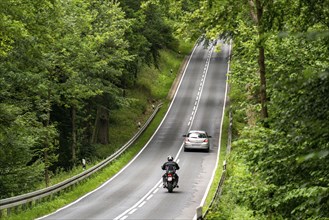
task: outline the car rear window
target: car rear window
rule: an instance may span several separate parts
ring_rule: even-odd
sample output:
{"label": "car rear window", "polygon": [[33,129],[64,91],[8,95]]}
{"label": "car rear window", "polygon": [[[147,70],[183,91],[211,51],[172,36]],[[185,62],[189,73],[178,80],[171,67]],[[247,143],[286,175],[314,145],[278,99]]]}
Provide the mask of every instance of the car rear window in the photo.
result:
{"label": "car rear window", "polygon": [[204,133],[190,133],[188,136],[188,137],[193,138],[207,138],[206,134]]}

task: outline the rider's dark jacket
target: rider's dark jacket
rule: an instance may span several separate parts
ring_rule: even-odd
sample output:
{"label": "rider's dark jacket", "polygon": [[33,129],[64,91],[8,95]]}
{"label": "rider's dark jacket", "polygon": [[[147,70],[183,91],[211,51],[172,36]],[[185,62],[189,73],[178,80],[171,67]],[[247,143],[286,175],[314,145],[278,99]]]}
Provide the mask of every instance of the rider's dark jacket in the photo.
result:
{"label": "rider's dark jacket", "polygon": [[173,161],[167,161],[169,162],[165,162],[162,166],[162,170],[166,170],[166,171],[170,170],[174,170],[175,171],[180,169],[179,165],[175,162]]}

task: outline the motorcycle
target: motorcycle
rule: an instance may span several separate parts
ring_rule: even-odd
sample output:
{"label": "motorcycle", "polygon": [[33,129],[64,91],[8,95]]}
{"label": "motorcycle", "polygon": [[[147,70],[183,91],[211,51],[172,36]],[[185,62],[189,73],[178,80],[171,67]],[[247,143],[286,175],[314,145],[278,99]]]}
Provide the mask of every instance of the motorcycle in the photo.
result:
{"label": "motorcycle", "polygon": [[163,187],[167,188],[168,192],[171,193],[172,193],[174,188],[178,187],[176,178],[175,171],[170,171],[170,170],[166,172],[165,177],[166,181],[165,182],[165,186]]}

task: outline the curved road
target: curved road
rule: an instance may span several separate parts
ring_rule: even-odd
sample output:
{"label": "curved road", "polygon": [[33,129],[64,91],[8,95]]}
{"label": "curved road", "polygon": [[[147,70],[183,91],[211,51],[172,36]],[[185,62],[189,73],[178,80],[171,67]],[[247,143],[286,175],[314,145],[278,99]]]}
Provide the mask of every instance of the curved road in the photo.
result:
{"label": "curved road", "polygon": [[[212,47],[205,48],[200,44],[194,48],[182,77],[180,84],[166,116],[152,138],[139,154],[120,172],[97,189],[65,207],[43,218],[44,219],[191,219],[195,218],[196,208],[204,203],[204,199],[213,175],[217,162],[219,147],[219,142],[226,91],[226,73],[228,69],[228,59],[230,51],[229,45],[223,44],[221,53],[214,52]],[[186,152],[182,151],[183,135],[190,129],[204,129],[212,136],[210,153],[198,152]],[[177,173],[180,177],[179,188],[174,189],[174,193],[168,193],[166,189],[163,189],[161,177],[163,173],[160,167],[165,162],[168,155],[173,155],[181,168]]]}

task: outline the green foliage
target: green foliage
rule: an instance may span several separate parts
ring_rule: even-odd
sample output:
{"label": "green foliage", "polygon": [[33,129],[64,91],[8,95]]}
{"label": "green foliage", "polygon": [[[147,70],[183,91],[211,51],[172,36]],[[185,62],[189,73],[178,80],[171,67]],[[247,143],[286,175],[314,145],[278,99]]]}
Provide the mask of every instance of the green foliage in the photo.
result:
{"label": "green foliage", "polygon": [[127,17],[131,19],[132,26],[126,33],[126,37],[129,42],[129,50],[131,54],[135,55],[131,62],[127,63],[126,70],[122,78],[122,83],[124,87],[134,84],[141,69],[145,63],[151,66],[153,65],[157,66],[159,64],[160,52],[161,49],[173,49],[177,48],[178,42],[173,36],[173,32],[172,25],[168,19],[167,20],[165,10],[161,10],[163,6],[167,5],[167,3],[161,4],[159,2],[150,0],[149,1],[133,0],[120,0],[120,5],[125,12]]}
{"label": "green foliage", "polygon": [[[328,102],[328,54],[328,12],[325,8],[329,1],[312,2],[301,0],[287,1],[266,1],[258,0],[241,2],[228,0],[215,1],[199,1],[198,7],[189,6],[189,9],[180,8],[181,17],[184,21],[179,30],[182,35],[191,32],[188,36],[192,37],[200,33],[205,33],[206,38],[215,38],[219,36],[228,39],[232,38],[234,42],[230,74],[231,89],[230,94],[231,107],[234,113],[234,133],[236,141],[233,150],[237,152],[230,162],[243,167],[244,173],[232,167],[231,175],[225,186],[226,190],[219,205],[218,212],[214,211],[209,218],[238,219],[268,218],[275,219],[328,219],[328,166],[328,142]],[[259,48],[265,51],[267,103],[269,115],[265,129],[259,115],[261,107],[259,101],[262,87],[259,82]],[[261,14],[257,14],[257,9],[262,9]],[[262,19],[255,23],[257,17]]]}
{"label": "green foliage", "polygon": [[[267,197],[267,195],[269,188],[265,188],[263,183],[255,173],[248,172],[248,167],[245,163],[246,161],[242,159],[239,155],[241,153],[238,149],[231,152],[228,158],[229,162],[227,168],[227,174],[221,198],[218,205],[212,208],[211,212],[207,215],[207,219],[267,219],[266,216],[254,211],[252,208],[255,204],[261,203],[263,205],[271,201],[265,199],[261,199],[256,200],[253,196],[258,195],[260,199],[263,195]],[[280,219],[277,215],[275,219]],[[236,148],[235,144],[233,147]]]}
{"label": "green foliage", "polygon": [[34,147],[42,137],[41,133],[43,129],[41,125],[37,121],[35,115],[28,113],[22,114],[20,109],[12,105],[1,103],[0,108],[1,122],[0,131],[0,196],[1,199],[15,195],[19,192],[27,192],[35,187],[42,177],[42,173],[44,165],[41,160],[31,161],[31,158],[36,157],[38,153],[33,151]]}
{"label": "green foliage", "polygon": [[164,15],[159,7],[155,4],[150,3],[142,5],[142,9],[144,16],[145,23],[145,27],[147,27],[143,32],[143,34],[146,38],[151,44],[150,51],[155,64],[157,66],[160,55],[159,53],[160,49],[168,48],[171,49],[175,48],[177,46],[177,42],[172,34],[173,30],[166,22]]}
{"label": "green foliage", "polygon": [[155,99],[165,99],[172,84],[178,73],[179,73],[183,58],[187,55],[193,46],[190,42],[186,42],[185,44],[177,48],[178,53],[174,53],[169,50],[163,50],[160,52],[160,56],[158,68],[154,66],[144,66],[140,74],[138,81],[138,85],[149,91],[149,95]]}
{"label": "green foliage", "polygon": [[[150,4],[140,7],[143,2],[128,2],[122,5],[126,14],[117,1],[108,0],[97,2],[82,0],[65,1],[51,0],[21,1],[17,2],[6,0],[0,2],[0,89],[1,109],[0,113],[1,143],[1,158],[5,161],[15,160],[19,151],[24,152],[24,158],[17,160],[17,164],[12,166],[12,177],[8,172],[8,166],[3,162],[0,168],[1,175],[1,196],[5,197],[22,193],[32,189],[40,181],[40,176],[44,171],[46,183],[49,179],[48,175],[62,169],[66,170],[71,168],[83,157],[95,158],[99,144],[93,145],[93,137],[100,108],[105,109],[107,115],[122,108],[137,107],[136,115],[145,113],[149,100],[137,100],[133,102],[125,96],[126,88],[134,89],[137,77],[141,67],[148,61],[154,62],[159,59],[160,49],[174,47],[176,42],[172,35],[172,31],[163,14],[156,4]],[[35,173],[31,174],[28,182],[22,174],[22,180],[16,179],[21,169],[28,173],[35,168]],[[26,185],[19,188],[9,184],[15,182],[19,183],[26,182]],[[114,148],[106,150],[107,153],[114,152]],[[117,140],[112,139],[113,144],[117,144]],[[126,133],[131,136],[132,130]]]}
{"label": "green foliage", "polygon": [[[4,24],[8,31],[0,32],[5,36],[1,39],[12,39],[7,42],[10,48],[4,56],[0,56],[1,91],[0,98],[2,100],[0,116],[1,120],[0,124],[2,141],[1,140],[3,153],[0,158],[4,160],[0,167],[1,177],[4,191],[1,196],[6,197],[31,190],[40,180],[42,169],[46,169],[56,158],[55,150],[57,145],[54,141],[57,135],[57,131],[54,125],[49,125],[49,113],[50,109],[49,104],[54,98],[49,96],[51,88],[51,85],[46,68],[46,62],[42,57],[51,41],[51,28],[55,28],[57,11],[55,4],[41,0],[30,2],[23,1],[16,5],[10,1],[3,1],[1,9],[1,18],[5,20]],[[14,24],[14,28],[9,30],[6,24]]]}
{"label": "green foliage", "polygon": [[[247,209],[246,214],[251,210],[259,215],[277,219],[328,219],[328,185],[329,181],[327,173],[328,167],[328,117],[328,65],[328,61],[325,57],[328,53],[327,48],[323,46],[324,38],[320,35],[306,41],[304,37],[293,35],[286,35],[282,38],[273,36],[267,40],[267,48],[269,48],[267,65],[268,75],[268,84],[270,99],[270,109],[269,128],[264,128],[258,123],[251,123],[252,115],[248,106],[254,106],[253,98],[243,99],[243,91],[253,94],[246,87],[235,87],[249,82],[247,78],[237,74],[233,75],[233,106],[235,123],[246,122],[244,129],[240,124],[237,128],[239,136],[233,147],[245,165],[246,173],[242,176],[247,179],[238,181],[240,185],[236,185],[232,180],[239,177],[239,173],[236,169],[232,169],[233,175],[225,184],[228,194],[223,196],[219,206],[223,206],[216,215],[223,215],[229,218],[234,218],[235,213],[229,213],[225,208],[227,203],[238,205],[238,209]],[[229,162],[239,166],[243,166],[236,158]],[[242,72],[238,65],[232,65],[233,71]],[[241,120],[244,111],[247,120]],[[245,70],[251,65],[245,62]],[[246,178],[251,175],[251,179]]]}

